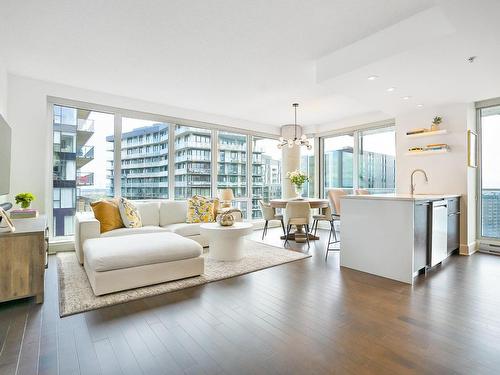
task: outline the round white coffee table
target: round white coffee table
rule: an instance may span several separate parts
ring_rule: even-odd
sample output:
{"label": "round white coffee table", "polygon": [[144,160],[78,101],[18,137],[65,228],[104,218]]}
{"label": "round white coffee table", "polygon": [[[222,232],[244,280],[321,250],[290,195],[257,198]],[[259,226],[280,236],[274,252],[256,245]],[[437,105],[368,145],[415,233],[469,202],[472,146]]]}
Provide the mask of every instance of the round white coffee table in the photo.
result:
{"label": "round white coffee table", "polygon": [[243,236],[250,234],[253,230],[253,224],[242,222],[236,222],[231,226],[222,226],[217,223],[205,223],[200,226],[200,233],[205,236],[206,236],[209,242],[209,258],[222,261],[232,261],[241,259],[243,256]]}

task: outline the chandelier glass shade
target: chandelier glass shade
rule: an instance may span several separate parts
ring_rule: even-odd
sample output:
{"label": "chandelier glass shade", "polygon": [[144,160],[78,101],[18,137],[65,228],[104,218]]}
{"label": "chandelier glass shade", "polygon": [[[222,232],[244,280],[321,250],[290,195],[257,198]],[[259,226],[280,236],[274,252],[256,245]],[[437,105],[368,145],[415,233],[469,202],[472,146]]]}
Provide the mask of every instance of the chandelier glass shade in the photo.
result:
{"label": "chandelier glass shade", "polygon": [[310,150],[312,149],[312,146],[304,133],[299,139],[297,136],[297,109],[299,105],[298,103],[293,103],[292,105],[294,108],[295,113],[294,132],[294,138],[289,138],[287,139],[283,137],[279,137],[279,142],[277,145],[278,149],[282,149],[284,147],[292,148],[295,146],[303,146]]}

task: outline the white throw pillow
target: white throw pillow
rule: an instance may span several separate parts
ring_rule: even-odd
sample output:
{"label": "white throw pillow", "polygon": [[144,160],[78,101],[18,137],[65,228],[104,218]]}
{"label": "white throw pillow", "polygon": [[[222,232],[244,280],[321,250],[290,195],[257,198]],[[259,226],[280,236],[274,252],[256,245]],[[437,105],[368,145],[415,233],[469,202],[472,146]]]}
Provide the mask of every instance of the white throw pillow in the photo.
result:
{"label": "white throw pillow", "polygon": [[121,197],[118,204],[121,218],[125,227],[130,228],[135,228],[142,227],[142,222],[140,214],[136,206],[130,201],[122,197]]}

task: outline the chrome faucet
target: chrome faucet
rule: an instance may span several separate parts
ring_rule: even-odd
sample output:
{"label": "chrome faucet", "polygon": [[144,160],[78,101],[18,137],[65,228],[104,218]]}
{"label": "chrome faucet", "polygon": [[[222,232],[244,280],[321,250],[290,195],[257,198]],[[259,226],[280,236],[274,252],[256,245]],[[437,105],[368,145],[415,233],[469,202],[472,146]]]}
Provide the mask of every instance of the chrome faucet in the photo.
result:
{"label": "chrome faucet", "polygon": [[415,190],[414,177],[414,176],[416,172],[421,172],[424,176],[426,184],[428,182],[428,178],[426,172],[422,169],[416,169],[412,172],[411,177],[411,182],[410,191],[411,195],[413,195]]}

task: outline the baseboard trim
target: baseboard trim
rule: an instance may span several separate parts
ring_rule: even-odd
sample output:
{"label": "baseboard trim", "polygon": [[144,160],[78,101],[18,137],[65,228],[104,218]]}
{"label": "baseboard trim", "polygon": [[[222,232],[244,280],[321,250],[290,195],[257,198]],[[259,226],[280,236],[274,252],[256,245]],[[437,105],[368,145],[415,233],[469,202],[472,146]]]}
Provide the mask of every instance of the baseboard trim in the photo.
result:
{"label": "baseboard trim", "polygon": [[469,256],[473,254],[478,251],[478,245],[476,241],[475,241],[468,244],[460,244],[459,253],[461,255]]}

